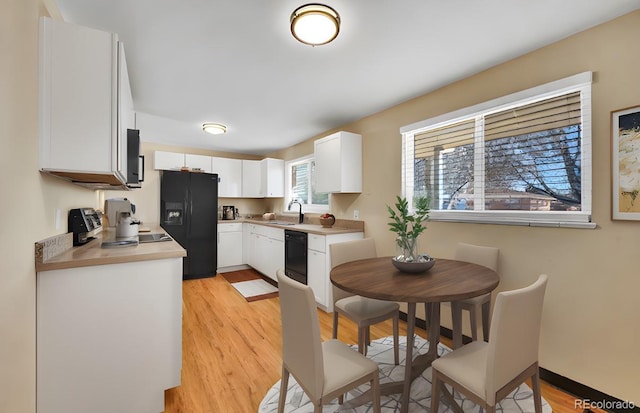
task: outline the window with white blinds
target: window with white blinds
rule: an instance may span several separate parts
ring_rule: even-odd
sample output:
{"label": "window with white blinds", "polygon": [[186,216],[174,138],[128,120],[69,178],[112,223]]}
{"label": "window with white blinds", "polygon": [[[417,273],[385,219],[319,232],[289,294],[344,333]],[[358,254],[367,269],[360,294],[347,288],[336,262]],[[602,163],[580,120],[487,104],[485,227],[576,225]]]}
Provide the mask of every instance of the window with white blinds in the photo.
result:
{"label": "window with white blinds", "polygon": [[588,72],[511,95],[402,128],[403,142],[403,193],[410,202],[416,196],[428,195],[431,199],[431,220],[486,222],[525,225],[595,227],[591,220],[591,120],[590,95],[591,73]]}
{"label": "window with white blinds", "polygon": [[313,156],[307,156],[302,158],[291,161],[286,164],[286,177],[285,212],[288,205],[291,200],[296,200],[304,206],[304,210],[310,212],[320,212],[328,210],[329,198],[328,193],[319,193],[315,191],[315,165]]}

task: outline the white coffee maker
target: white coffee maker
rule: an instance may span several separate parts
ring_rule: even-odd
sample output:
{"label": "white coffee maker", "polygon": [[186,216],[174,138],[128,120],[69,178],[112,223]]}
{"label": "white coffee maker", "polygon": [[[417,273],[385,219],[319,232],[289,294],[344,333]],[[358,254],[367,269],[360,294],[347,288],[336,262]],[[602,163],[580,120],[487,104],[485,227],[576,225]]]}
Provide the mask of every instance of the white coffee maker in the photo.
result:
{"label": "white coffee maker", "polygon": [[127,198],[110,198],[105,200],[105,215],[107,219],[107,225],[102,225],[110,227],[117,227],[119,217],[121,212],[130,214],[132,216],[135,212],[135,205],[130,202]]}

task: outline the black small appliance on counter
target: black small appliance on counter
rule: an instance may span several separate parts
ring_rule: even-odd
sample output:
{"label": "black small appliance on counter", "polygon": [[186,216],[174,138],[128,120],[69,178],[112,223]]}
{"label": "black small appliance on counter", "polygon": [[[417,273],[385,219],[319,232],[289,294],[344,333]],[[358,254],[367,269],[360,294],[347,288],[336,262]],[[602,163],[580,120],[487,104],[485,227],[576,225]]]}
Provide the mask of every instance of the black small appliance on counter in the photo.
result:
{"label": "black small appliance on counter", "polygon": [[94,239],[96,235],[102,231],[102,225],[99,213],[98,213],[92,208],[79,208],[75,209],[70,209],[68,217],[68,232],[73,232],[73,245],[76,246],[85,244],[92,239]]}
{"label": "black small appliance on counter", "polygon": [[237,219],[238,215],[238,209],[233,206],[222,206],[222,217],[220,217],[224,220],[232,220]]}

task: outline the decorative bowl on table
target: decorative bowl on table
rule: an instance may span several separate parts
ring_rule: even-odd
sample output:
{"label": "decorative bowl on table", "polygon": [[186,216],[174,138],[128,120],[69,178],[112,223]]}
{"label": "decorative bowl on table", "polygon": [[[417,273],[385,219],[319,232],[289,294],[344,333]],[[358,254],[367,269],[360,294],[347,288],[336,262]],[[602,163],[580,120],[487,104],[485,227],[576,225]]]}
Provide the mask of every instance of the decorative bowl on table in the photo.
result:
{"label": "decorative bowl on table", "polygon": [[407,261],[402,260],[395,257],[392,258],[392,262],[395,267],[401,272],[410,273],[421,273],[425,272],[431,268],[435,265],[436,260],[428,255],[424,254],[419,256],[417,260]]}
{"label": "decorative bowl on table", "polygon": [[320,216],[319,220],[322,227],[327,228],[331,228],[335,223],[335,216],[331,214],[324,214]]}

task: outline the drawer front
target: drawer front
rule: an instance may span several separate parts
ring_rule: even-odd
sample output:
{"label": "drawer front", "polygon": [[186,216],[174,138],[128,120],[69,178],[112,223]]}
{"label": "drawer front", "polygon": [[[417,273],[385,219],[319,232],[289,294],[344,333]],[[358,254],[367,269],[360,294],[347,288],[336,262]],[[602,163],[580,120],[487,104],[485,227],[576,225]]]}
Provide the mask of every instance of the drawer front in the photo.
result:
{"label": "drawer front", "polygon": [[309,234],[308,237],[308,249],[309,249],[321,252],[326,252],[326,236],[313,234]]}
{"label": "drawer front", "polygon": [[262,225],[253,224],[251,230],[252,233],[264,236],[267,236],[268,232],[268,228],[266,226]]}
{"label": "drawer front", "polygon": [[284,229],[280,228],[266,227],[266,236],[269,238],[281,241],[284,241]]}
{"label": "drawer front", "polygon": [[218,226],[218,232],[241,232],[242,230],[242,223],[219,223]]}

